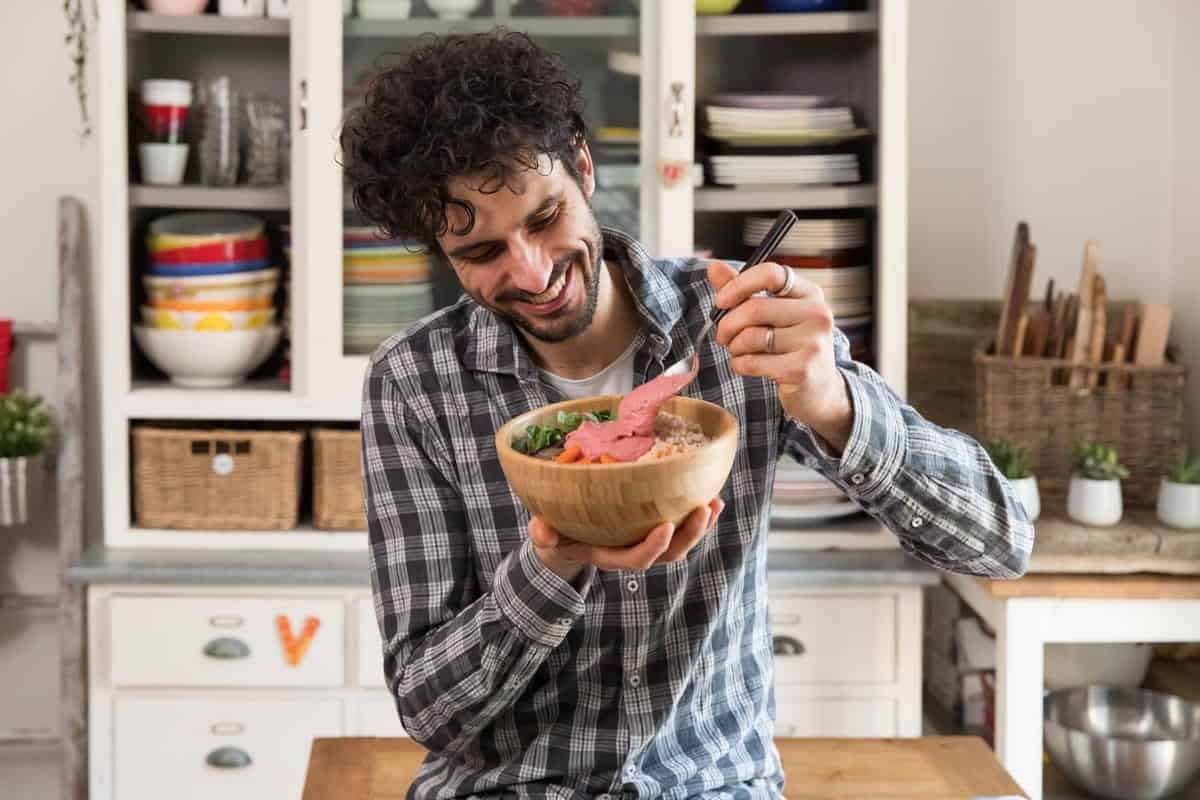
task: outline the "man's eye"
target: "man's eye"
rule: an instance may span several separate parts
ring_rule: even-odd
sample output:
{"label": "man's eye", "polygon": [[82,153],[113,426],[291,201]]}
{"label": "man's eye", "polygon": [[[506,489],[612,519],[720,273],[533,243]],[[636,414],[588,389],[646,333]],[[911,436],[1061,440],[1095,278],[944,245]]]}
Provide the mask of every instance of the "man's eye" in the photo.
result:
{"label": "man's eye", "polygon": [[559,212],[556,208],[553,212],[533,221],[531,228],[534,230],[540,230],[548,227],[554,223],[559,217]]}
{"label": "man's eye", "polygon": [[465,261],[478,264],[486,263],[496,258],[499,254],[499,248],[491,248],[465,257]]}

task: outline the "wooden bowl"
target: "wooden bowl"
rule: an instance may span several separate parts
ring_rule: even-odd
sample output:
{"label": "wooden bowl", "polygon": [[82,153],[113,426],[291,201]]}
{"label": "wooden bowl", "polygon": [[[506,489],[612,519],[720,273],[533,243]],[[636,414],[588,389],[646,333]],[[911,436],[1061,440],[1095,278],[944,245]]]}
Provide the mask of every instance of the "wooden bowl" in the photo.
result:
{"label": "wooden bowl", "polygon": [[511,441],[532,424],[553,424],[559,411],[616,410],[622,396],[610,395],[560,402],[530,411],[508,421],[496,434],[496,446],[502,468],[512,488],[529,510],[563,535],[578,541],[607,546],[621,546],[639,543],[655,526],[667,520],[678,525],[694,510],[717,496],[726,482],[737,450],[738,420],[724,408],[706,401],[676,395],[662,408],[698,424],[712,442],[688,452],[652,461],[609,464],[560,464],[520,453],[512,448]]}

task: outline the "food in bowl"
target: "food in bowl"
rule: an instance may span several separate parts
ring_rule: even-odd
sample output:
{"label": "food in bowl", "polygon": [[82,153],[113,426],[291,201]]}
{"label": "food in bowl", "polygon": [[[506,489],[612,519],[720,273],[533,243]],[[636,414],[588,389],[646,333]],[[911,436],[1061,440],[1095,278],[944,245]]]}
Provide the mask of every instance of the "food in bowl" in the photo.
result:
{"label": "food in bowl", "polygon": [[[584,458],[582,448],[567,443],[567,437],[585,422],[602,423],[615,421],[613,411],[600,409],[596,411],[574,412],[559,412],[555,425],[532,425],[511,444],[519,452],[563,464],[621,463],[607,452],[595,458]],[[667,411],[660,410],[653,422],[653,445],[633,461],[655,460],[683,453],[708,444],[712,440],[702,429],[699,424]]]}
{"label": "food in bowl", "polygon": [[[659,410],[698,426],[708,442],[668,457],[611,463],[564,464],[518,451],[513,446],[532,426],[557,427],[560,413],[590,415],[616,423],[620,421],[620,404],[630,396],[610,395],[569,400],[537,408],[511,418],[498,430],[495,439],[497,457],[511,489],[527,509],[563,535],[574,540],[604,546],[626,546],[642,540],[651,529],[665,521],[679,526],[693,511],[721,494],[737,451],[739,428],[736,418],[725,408],[702,399],[671,395]],[[587,420],[579,425],[598,424],[602,428],[610,422]],[[652,431],[658,415],[650,421]]]}

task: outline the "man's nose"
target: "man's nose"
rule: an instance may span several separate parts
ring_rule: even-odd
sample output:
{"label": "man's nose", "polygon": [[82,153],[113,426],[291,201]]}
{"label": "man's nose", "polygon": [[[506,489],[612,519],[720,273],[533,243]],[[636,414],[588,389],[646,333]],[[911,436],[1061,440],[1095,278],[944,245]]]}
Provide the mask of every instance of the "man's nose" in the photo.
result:
{"label": "man's nose", "polygon": [[553,260],[545,249],[536,243],[522,239],[510,244],[509,251],[510,261],[510,275],[513,285],[530,294],[538,294],[547,288],[553,269]]}

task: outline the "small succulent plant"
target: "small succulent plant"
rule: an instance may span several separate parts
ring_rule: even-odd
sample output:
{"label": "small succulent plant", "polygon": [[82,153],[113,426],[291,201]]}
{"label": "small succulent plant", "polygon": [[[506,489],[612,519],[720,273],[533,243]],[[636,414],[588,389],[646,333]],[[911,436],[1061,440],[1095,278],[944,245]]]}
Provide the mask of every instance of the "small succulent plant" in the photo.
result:
{"label": "small succulent plant", "polygon": [[1032,475],[1029,465],[1029,450],[1008,439],[1002,438],[996,438],[986,443],[985,448],[997,468],[1010,480],[1026,479]]}
{"label": "small succulent plant", "polygon": [[42,398],[18,389],[6,394],[0,394],[0,458],[12,458],[36,455],[46,450],[54,439],[55,429],[48,409]]}
{"label": "small succulent plant", "polygon": [[1200,457],[1189,459],[1188,453],[1185,448],[1175,465],[1171,468],[1168,477],[1171,482],[1184,484],[1200,484]]}
{"label": "small succulent plant", "polygon": [[1117,480],[1129,477],[1129,470],[1119,462],[1117,452],[1111,447],[1096,443],[1081,442],[1075,445],[1075,462],[1076,470],[1082,477],[1092,480]]}

